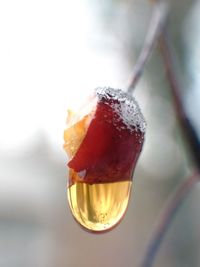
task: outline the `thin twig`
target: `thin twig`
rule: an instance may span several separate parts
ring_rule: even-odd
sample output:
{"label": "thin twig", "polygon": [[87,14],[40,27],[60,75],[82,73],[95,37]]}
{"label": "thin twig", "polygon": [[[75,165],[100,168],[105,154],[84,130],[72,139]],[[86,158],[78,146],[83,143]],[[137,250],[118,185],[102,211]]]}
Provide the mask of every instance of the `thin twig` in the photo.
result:
{"label": "thin twig", "polygon": [[150,56],[158,37],[160,37],[159,44],[165,67],[168,80],[171,88],[174,101],[174,105],[181,125],[187,141],[190,147],[196,163],[198,171],[196,171],[193,175],[183,182],[179,189],[175,193],[174,197],[170,200],[159,221],[148,247],[146,255],[142,263],[141,267],[151,267],[163,239],[174,217],[193,187],[199,179],[200,161],[200,143],[197,135],[189,120],[182,103],[180,95],[180,86],[175,75],[172,53],[169,45],[167,33],[161,30],[163,30],[168,12],[168,1],[152,1],[156,2],[155,9],[146,39],[145,40],[144,45],[138,60],[134,68],[127,91],[131,94],[144,70],[145,64]]}
{"label": "thin twig", "polygon": [[175,109],[179,120],[182,127],[183,133],[185,134],[186,140],[190,147],[196,163],[198,171],[196,171],[193,175],[183,182],[179,189],[176,192],[174,196],[170,201],[159,221],[148,247],[146,255],[142,263],[141,267],[151,267],[158,251],[160,247],[162,241],[174,217],[186,198],[193,187],[199,180],[200,160],[200,143],[197,135],[185,111],[185,109],[182,103],[181,94],[181,90],[180,85],[175,74],[174,64],[173,59],[174,59],[168,38],[166,30],[161,33],[159,42],[160,46],[160,49],[166,71],[166,73],[172,92]]}
{"label": "thin twig", "polygon": [[153,13],[152,18],[146,38],[141,52],[137,62],[136,63],[132,75],[131,73],[131,77],[127,90],[128,92],[132,93],[133,90],[139,79],[144,71],[145,65],[150,56],[156,42],[164,26],[168,12],[169,7],[167,2],[165,1],[159,1],[156,5]]}
{"label": "thin twig", "polygon": [[166,74],[171,88],[174,104],[175,109],[184,135],[187,142],[189,146],[197,166],[200,170],[200,142],[196,132],[189,119],[187,115],[181,99],[181,90],[180,85],[175,75],[175,72],[173,60],[174,58],[172,54],[172,49],[171,49],[168,37],[167,31],[166,30],[161,33],[159,44],[160,44],[160,49],[164,64],[166,70]]}
{"label": "thin twig", "polygon": [[141,267],[151,267],[155,258],[156,255],[160,247],[162,241],[169,227],[172,220],[176,214],[178,210],[186,199],[189,193],[194,186],[199,180],[199,172],[197,171],[187,179],[186,179],[175,193],[172,199],[171,197],[166,208],[164,208],[164,211],[159,220],[158,223],[157,227],[156,227],[148,246],[146,254],[143,261],[141,265]]}

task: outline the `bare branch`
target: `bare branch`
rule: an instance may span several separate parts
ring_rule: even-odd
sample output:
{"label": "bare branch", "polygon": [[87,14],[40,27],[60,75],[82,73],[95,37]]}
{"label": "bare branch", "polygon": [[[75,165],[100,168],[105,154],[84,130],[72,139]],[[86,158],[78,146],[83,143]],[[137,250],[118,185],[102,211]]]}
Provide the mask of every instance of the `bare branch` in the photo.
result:
{"label": "bare branch", "polygon": [[160,37],[160,49],[164,64],[166,71],[166,73],[171,89],[174,102],[174,106],[184,135],[189,146],[193,157],[198,168],[200,169],[200,142],[196,132],[189,119],[187,115],[184,107],[182,103],[181,94],[181,90],[180,85],[176,77],[175,72],[174,65],[173,61],[174,57],[172,54],[172,50],[168,39],[167,31],[163,31],[163,32]]}
{"label": "bare branch", "polygon": [[159,1],[156,5],[154,10],[149,28],[142,50],[134,68],[129,84],[127,91],[131,93],[136,85],[144,70],[145,66],[146,63],[150,56],[156,42],[162,30],[165,23],[168,12],[169,6],[166,1]]}
{"label": "bare branch", "polygon": [[151,239],[148,247],[146,255],[140,267],[151,267],[158,251],[160,247],[162,241],[172,221],[178,210],[184,202],[186,198],[195,184],[199,181],[200,167],[200,143],[197,135],[185,111],[185,109],[182,103],[181,94],[181,90],[180,85],[175,74],[172,50],[168,38],[167,32],[166,30],[161,33],[159,41],[160,49],[166,71],[166,73],[171,89],[175,108],[180,124],[182,127],[183,132],[190,147],[196,163],[198,171],[194,172],[194,174],[183,182],[172,198],[170,198],[169,202],[163,213],[160,218]]}
{"label": "bare branch", "polygon": [[163,213],[158,221],[158,225],[157,225],[147,248],[147,251],[143,261],[141,265],[141,267],[151,267],[155,258],[156,255],[160,247],[162,241],[172,221],[178,210],[184,202],[186,199],[189,193],[194,186],[199,180],[199,175],[200,173],[196,171],[189,178],[185,180],[175,193],[173,197],[170,198],[166,207]]}
{"label": "bare branch", "polygon": [[195,184],[199,181],[200,169],[200,143],[197,135],[186,113],[182,103],[180,86],[175,74],[172,51],[168,39],[167,32],[163,30],[168,12],[169,7],[167,3],[169,1],[153,1],[155,3],[155,10],[153,14],[148,33],[145,40],[143,48],[133,71],[127,91],[131,93],[136,85],[144,70],[146,62],[149,58],[157,40],[159,38],[160,49],[166,71],[166,73],[172,92],[176,113],[182,127],[183,132],[190,147],[196,163],[198,172],[197,170],[189,178],[184,181],[175,193],[173,197],[170,198],[168,204],[160,218],[147,248],[147,252],[141,265],[141,267],[151,267],[165,235],[174,217]]}

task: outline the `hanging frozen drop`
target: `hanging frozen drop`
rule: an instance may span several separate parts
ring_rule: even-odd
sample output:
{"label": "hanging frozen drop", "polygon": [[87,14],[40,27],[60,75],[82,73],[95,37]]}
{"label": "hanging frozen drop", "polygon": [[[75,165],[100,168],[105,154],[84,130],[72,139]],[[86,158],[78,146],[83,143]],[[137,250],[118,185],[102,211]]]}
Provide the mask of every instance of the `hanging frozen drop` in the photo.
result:
{"label": "hanging frozen drop", "polygon": [[110,230],[119,223],[126,211],[128,204],[131,190],[133,173],[143,145],[146,124],[143,116],[137,103],[133,97],[119,89],[105,88],[96,88],[90,109],[86,108],[87,112],[82,114],[74,115],[70,112],[68,122],[68,127],[64,133],[64,138],[65,142],[64,147],[70,159],[68,163],[69,170],[68,193],[68,201],[73,215],[77,222],[87,230],[94,232],[104,232]]}

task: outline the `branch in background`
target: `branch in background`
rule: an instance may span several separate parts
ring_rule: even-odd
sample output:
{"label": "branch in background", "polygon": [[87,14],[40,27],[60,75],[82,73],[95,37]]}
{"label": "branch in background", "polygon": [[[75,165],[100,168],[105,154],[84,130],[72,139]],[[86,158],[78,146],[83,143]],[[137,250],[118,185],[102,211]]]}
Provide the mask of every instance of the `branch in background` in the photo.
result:
{"label": "branch in background", "polygon": [[169,9],[169,5],[167,0],[162,0],[158,1],[154,0],[150,0],[156,3],[149,29],[145,40],[143,48],[137,62],[136,63],[127,90],[130,94],[133,91],[144,70],[146,63],[150,56],[156,42],[159,37],[160,48],[164,63],[168,80],[171,87],[174,101],[174,104],[179,121],[186,138],[187,143],[188,143],[197,166],[200,170],[200,142],[196,132],[189,119],[182,104],[180,93],[180,87],[175,75],[172,53],[170,47],[168,39],[167,32],[163,31],[168,13]]}
{"label": "branch in background", "polygon": [[161,217],[147,249],[147,252],[142,263],[141,267],[151,267],[163,239],[174,217],[191,190],[195,184],[199,181],[200,165],[200,143],[197,134],[192,126],[183,106],[180,94],[180,86],[175,75],[172,52],[169,43],[167,33],[163,30],[166,20],[168,12],[168,1],[156,1],[155,8],[145,42],[138,60],[133,71],[132,76],[127,91],[131,94],[144,70],[145,65],[150,56],[156,42],[159,37],[160,37],[159,41],[161,53],[166,71],[166,73],[172,92],[176,113],[182,127],[183,133],[185,134],[186,140],[190,147],[196,163],[198,171],[197,171],[185,181],[182,184],[168,204]]}
{"label": "branch in background", "polygon": [[137,62],[136,62],[127,90],[131,94],[134,88],[141,76],[144,70],[145,66],[146,63],[150,56],[156,42],[164,26],[167,16],[169,7],[166,1],[159,1],[155,7],[155,9],[153,13],[152,18],[146,38],[144,44],[143,48]]}
{"label": "branch in background", "polygon": [[161,33],[159,44],[160,44],[160,49],[164,64],[166,70],[166,74],[170,85],[173,97],[175,109],[184,135],[185,135],[186,141],[188,144],[190,148],[196,164],[199,169],[200,169],[200,143],[197,134],[190,121],[185,111],[181,98],[181,91],[179,83],[175,75],[175,71],[174,67],[172,51],[168,38],[167,31],[163,31],[162,35]]}
{"label": "branch in background", "polygon": [[146,254],[143,261],[141,265],[141,267],[151,267],[163,239],[169,227],[171,222],[176,214],[178,210],[186,199],[186,198],[191,190],[194,186],[199,180],[199,176],[200,172],[195,171],[192,176],[185,180],[176,192],[172,199],[170,197],[170,200],[166,208],[164,208],[164,211],[159,220],[158,223],[157,227],[156,227],[148,246]]}
{"label": "branch in background", "polygon": [[199,181],[200,167],[200,143],[197,134],[190,121],[185,111],[184,107],[182,103],[180,86],[175,74],[172,51],[170,45],[168,38],[167,32],[163,31],[160,36],[160,49],[166,71],[166,73],[172,92],[175,109],[182,128],[184,135],[185,133],[186,140],[189,145],[196,164],[198,170],[193,175],[183,182],[179,189],[176,192],[174,196],[164,210],[163,214],[160,218],[159,222],[151,239],[148,247],[146,255],[142,263],[141,267],[151,267],[158,251],[160,247],[162,241],[169,227],[171,222],[191,190],[195,184]]}

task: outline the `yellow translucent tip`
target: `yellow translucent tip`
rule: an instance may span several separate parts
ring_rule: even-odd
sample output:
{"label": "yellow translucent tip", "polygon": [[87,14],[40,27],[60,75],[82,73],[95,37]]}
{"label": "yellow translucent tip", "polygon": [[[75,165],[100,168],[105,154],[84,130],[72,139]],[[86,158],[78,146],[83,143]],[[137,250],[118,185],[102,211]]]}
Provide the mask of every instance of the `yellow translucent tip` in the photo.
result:
{"label": "yellow translucent tip", "polygon": [[87,230],[94,232],[104,232],[109,230],[119,223],[123,216],[127,208],[129,200],[131,189],[132,181],[123,181],[121,182],[105,183],[93,184],[89,184],[80,182],[76,182],[68,187],[68,199],[71,210],[73,215],[78,223]]}

